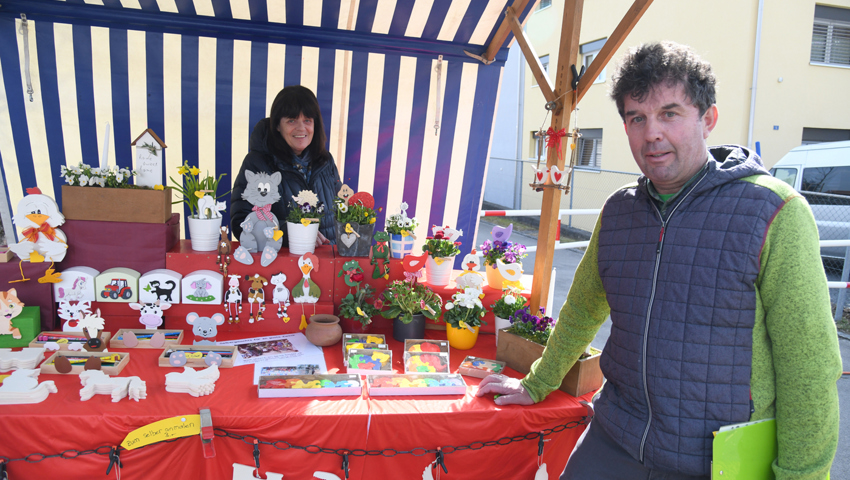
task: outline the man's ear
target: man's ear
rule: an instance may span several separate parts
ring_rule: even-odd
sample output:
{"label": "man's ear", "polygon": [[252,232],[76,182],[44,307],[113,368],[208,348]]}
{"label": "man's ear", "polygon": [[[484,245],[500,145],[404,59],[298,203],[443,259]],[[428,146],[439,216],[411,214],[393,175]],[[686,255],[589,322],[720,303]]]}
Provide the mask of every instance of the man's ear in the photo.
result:
{"label": "man's ear", "polygon": [[703,116],[701,120],[703,123],[703,135],[704,139],[707,139],[709,135],[716,125],[718,120],[718,109],[716,105],[711,105],[706,111]]}

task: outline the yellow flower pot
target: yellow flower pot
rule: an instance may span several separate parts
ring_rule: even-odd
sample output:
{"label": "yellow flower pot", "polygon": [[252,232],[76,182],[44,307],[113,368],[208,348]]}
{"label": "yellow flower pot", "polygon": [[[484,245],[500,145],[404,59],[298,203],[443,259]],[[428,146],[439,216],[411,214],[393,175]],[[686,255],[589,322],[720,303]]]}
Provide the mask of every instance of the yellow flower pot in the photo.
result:
{"label": "yellow flower pot", "polygon": [[479,326],[472,327],[474,331],[470,331],[466,328],[456,328],[447,323],[446,326],[447,332],[447,336],[450,346],[458,350],[470,350],[476,343],[479,331]]}

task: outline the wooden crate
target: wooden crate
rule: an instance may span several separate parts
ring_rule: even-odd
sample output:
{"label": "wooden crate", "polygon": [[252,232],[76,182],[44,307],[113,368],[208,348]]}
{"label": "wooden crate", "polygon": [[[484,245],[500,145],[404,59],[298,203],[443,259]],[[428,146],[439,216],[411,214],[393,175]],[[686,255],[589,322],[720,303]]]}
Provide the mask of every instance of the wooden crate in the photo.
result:
{"label": "wooden crate", "polygon": [[[499,333],[496,360],[505,362],[507,367],[511,368],[522,374],[528,374],[532,363],[541,357],[545,347],[502,329]],[[600,388],[604,379],[599,364],[601,351],[591,356],[578,360],[564,378],[559,389],[564,392],[577,397]]]}
{"label": "wooden crate", "polygon": [[[179,352],[194,353],[199,352],[203,354],[207,352],[214,352],[222,355],[222,363],[218,368],[232,368],[236,352],[236,346],[204,345],[175,345],[164,349],[158,360],[158,365],[162,367],[169,367],[174,368],[169,361],[169,355],[173,352]],[[205,368],[208,366],[204,361],[203,355],[199,358],[187,357],[187,362],[184,366],[196,368]],[[231,356],[225,358],[224,356],[225,352]]]}
{"label": "wooden crate", "polygon": [[139,339],[139,344],[135,348],[149,349],[154,348],[165,348],[181,344],[184,334],[184,330],[150,329],[119,329],[112,338],[109,344],[109,348],[131,348],[126,346],[123,340],[123,335],[127,332],[132,332],[138,337],[140,335],[151,335],[158,332],[165,334],[170,333],[178,333],[177,339],[172,339],[166,338],[164,347],[152,347],[150,344],[150,338]]}
{"label": "wooden crate", "polygon": [[[54,360],[60,356],[73,357],[107,357],[113,355],[118,355],[120,359],[116,365],[108,367],[102,367],[101,369],[105,375],[118,375],[129,362],[130,354],[125,352],[80,352],[58,351],[48,358],[41,366],[41,373],[48,374],[61,374],[55,369]],[[72,365],[72,369],[69,374],[78,374],[84,371],[84,364]]]}
{"label": "wooden crate", "polygon": [[165,223],[172,217],[171,189],[158,190],[135,188],[115,188],[85,187],[62,185],[62,212],[66,219],[73,220],[90,220],[116,222],[147,223]]}
{"label": "wooden crate", "polygon": [[[53,335],[70,336],[82,339],[83,343],[86,341],[85,335],[81,332],[48,331],[39,333],[33,341],[29,343],[29,347],[34,348],[45,348],[45,344],[49,341],[40,341],[38,338],[43,335],[49,336]],[[104,332],[101,332],[100,340],[106,345],[109,341],[111,336],[110,332]],[[59,351],[69,351],[68,347],[71,343],[59,343]]]}

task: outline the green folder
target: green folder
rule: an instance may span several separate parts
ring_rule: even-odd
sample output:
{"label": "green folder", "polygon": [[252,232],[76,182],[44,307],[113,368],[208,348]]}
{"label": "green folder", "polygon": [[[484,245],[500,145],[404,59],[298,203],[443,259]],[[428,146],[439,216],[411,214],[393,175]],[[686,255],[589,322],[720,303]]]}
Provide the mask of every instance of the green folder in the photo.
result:
{"label": "green folder", "polygon": [[776,422],[774,418],[736,424],[724,426],[717,432],[713,441],[712,480],[774,480],[775,476],[772,470],[772,464],[777,456]]}

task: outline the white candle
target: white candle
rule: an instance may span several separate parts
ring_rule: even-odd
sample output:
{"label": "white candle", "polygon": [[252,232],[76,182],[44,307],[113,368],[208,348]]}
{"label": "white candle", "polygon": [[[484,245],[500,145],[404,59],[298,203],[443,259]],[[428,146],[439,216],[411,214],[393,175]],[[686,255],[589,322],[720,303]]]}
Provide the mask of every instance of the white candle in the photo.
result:
{"label": "white candle", "polygon": [[101,168],[106,168],[108,163],[109,136],[110,129],[110,125],[107,121],[105,128],[105,132],[104,135],[100,165]]}

